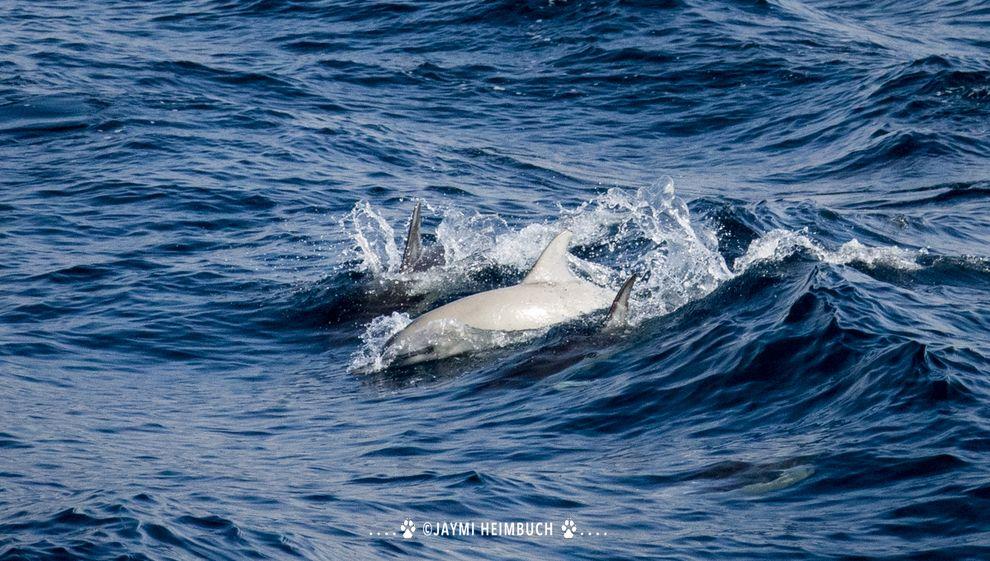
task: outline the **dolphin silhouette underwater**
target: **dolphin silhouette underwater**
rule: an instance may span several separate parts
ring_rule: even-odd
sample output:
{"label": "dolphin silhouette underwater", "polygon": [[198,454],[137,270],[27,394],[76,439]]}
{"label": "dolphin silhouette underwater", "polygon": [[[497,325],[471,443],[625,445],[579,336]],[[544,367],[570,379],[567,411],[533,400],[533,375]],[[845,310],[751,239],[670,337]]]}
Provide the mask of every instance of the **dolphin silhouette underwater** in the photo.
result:
{"label": "dolphin silhouette underwater", "polygon": [[[387,341],[383,353],[383,359],[390,366],[405,366],[449,357],[496,346],[499,335],[539,330],[563,323],[611,306],[604,325],[607,330],[626,324],[629,296],[636,277],[631,275],[617,294],[575,276],[570,270],[567,260],[571,231],[563,230],[547,245],[531,270],[520,284],[473,294],[441,306],[421,315]],[[408,256],[414,233],[418,239],[418,205],[410,225],[410,235],[406,250]],[[417,257],[409,263],[419,262]]]}

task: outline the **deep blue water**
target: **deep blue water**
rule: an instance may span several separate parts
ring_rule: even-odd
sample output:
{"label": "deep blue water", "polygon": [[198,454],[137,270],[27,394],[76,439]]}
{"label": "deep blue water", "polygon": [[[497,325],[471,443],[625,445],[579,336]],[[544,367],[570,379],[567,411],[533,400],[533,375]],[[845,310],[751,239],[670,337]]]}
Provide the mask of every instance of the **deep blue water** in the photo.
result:
{"label": "deep blue water", "polygon": [[[429,2],[14,2],[0,5],[0,559],[988,559],[990,551],[990,4],[973,0]],[[403,369],[380,365],[381,342],[417,314],[459,296],[519,281],[554,231],[574,230],[574,270],[614,289],[630,271],[639,273],[630,330],[602,335],[592,317],[489,352]],[[416,200],[425,202],[427,240],[446,249],[441,267],[407,276],[396,272],[406,219]],[[426,536],[427,525],[447,521],[551,521],[553,537]],[[418,526],[411,540],[400,535],[405,518]],[[562,521],[574,520],[578,535],[564,539]]]}

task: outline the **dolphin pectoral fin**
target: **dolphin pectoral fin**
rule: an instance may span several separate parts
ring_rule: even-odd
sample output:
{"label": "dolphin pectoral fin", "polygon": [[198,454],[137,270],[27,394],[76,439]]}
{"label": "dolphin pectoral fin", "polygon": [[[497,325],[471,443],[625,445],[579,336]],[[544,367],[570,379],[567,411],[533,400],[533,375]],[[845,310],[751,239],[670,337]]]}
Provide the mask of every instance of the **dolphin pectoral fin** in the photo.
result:
{"label": "dolphin pectoral fin", "polygon": [[570,231],[564,230],[555,237],[545,248],[531,270],[523,280],[522,284],[546,283],[551,284],[570,282],[577,280],[570,270],[567,260],[568,253],[567,249],[572,235]]}
{"label": "dolphin pectoral fin", "polygon": [[404,252],[400,269],[401,272],[408,272],[413,271],[422,254],[421,230],[421,202],[417,202],[410,220]]}
{"label": "dolphin pectoral fin", "polygon": [[628,307],[630,294],[637,277],[635,274],[627,279],[618,292],[611,306],[607,317],[604,324],[604,329],[610,330],[622,327],[626,325],[628,321]]}

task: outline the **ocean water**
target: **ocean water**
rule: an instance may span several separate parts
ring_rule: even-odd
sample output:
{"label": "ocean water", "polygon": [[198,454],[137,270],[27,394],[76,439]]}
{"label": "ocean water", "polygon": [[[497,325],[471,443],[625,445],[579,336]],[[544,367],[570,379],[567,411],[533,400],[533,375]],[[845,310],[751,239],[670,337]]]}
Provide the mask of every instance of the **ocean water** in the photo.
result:
{"label": "ocean water", "polygon": [[[911,0],[359,2],[355,1],[0,2],[0,559],[310,559],[988,559],[990,553],[990,5],[976,0]],[[555,232],[574,231],[572,268],[580,276],[612,289],[637,272],[629,329],[602,334],[600,314],[464,356],[404,369],[381,360],[384,341],[419,313],[461,296],[519,281]],[[445,249],[443,263],[423,273],[398,272],[404,229],[415,202],[422,201],[428,244]],[[482,524],[549,524],[553,535],[482,535]],[[475,535],[436,535],[453,523],[475,524]]]}

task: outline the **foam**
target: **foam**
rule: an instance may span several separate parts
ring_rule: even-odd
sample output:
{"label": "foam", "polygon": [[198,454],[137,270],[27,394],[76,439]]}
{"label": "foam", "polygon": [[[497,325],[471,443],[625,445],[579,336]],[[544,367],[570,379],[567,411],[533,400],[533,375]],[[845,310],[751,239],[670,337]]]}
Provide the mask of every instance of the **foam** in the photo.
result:
{"label": "foam", "polygon": [[734,262],[734,274],[741,274],[754,265],[764,262],[778,262],[791,256],[800,251],[805,251],[820,261],[834,265],[842,265],[857,263],[868,266],[885,266],[905,270],[917,270],[921,268],[917,261],[921,252],[892,246],[880,247],[869,247],[854,239],[847,242],[834,251],[829,250],[811,239],[805,231],[797,232],[781,229],[775,229],[753,241],[745,254]]}

